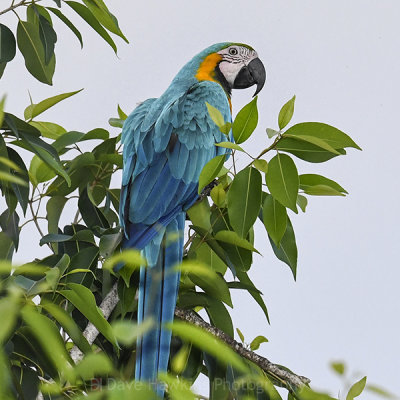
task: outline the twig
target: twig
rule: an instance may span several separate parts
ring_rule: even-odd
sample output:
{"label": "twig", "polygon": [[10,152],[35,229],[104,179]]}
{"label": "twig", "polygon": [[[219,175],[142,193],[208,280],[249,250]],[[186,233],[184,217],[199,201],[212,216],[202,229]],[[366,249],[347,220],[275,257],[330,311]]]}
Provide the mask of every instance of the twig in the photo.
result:
{"label": "twig", "polygon": [[204,187],[202,191],[199,196],[199,197],[197,201],[200,201],[206,197],[210,195],[211,190],[216,186],[217,186],[217,182],[214,178],[214,180]]}
{"label": "twig", "polygon": [[[207,323],[199,316],[191,310],[184,310],[176,307],[175,312],[176,317],[199,327],[207,331],[222,340],[238,354],[257,365],[266,373],[282,384],[280,385],[292,391],[310,383],[310,379],[297,375],[290,371],[282,367],[271,362],[266,358],[259,355],[250,350],[246,349],[243,345],[232,338],[221,330]],[[105,318],[108,319],[111,313],[119,301],[117,290],[117,284],[114,284],[111,290],[104,299],[99,308],[102,312]],[[93,324],[89,323],[83,334],[91,345],[99,334],[98,330]],[[75,363],[79,361],[84,357],[82,353],[75,345],[71,351],[71,356]]]}
{"label": "twig", "polygon": [[[18,3],[14,4],[14,2],[12,2],[11,6],[5,9],[0,11],[0,15],[4,14],[10,11],[12,11],[18,7],[28,4],[32,4],[34,2],[32,1],[22,0]],[[35,2],[41,1],[39,0],[35,0]]]}

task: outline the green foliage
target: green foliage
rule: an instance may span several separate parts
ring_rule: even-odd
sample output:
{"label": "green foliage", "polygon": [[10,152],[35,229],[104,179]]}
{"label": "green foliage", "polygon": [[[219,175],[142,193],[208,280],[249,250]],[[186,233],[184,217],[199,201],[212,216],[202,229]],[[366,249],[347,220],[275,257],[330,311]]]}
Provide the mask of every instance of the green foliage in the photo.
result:
{"label": "green foliage", "polygon": [[[127,116],[118,104],[116,118],[110,118],[110,125],[119,129],[111,132],[101,127],[89,131],[69,130],[53,122],[37,120],[45,111],[79,92],[80,90],[57,95],[26,107],[23,119],[4,111],[4,96],[0,103],[0,190],[7,208],[0,216],[0,312],[3,322],[0,328],[0,399],[35,398],[40,389],[45,398],[130,399],[155,399],[154,391],[146,384],[133,381],[136,339],[154,327],[154,320],[136,324],[137,307],[138,269],[147,265],[140,252],[133,249],[120,252],[121,235],[118,217],[120,189],[112,186],[112,176],[122,169],[120,130]],[[348,192],[332,180],[309,171],[300,174],[292,155],[312,163],[322,162],[346,153],[348,147],[359,148],[348,135],[329,125],[313,122],[296,124],[283,131],[290,122],[294,111],[295,96],[283,106],[278,117],[279,132],[270,128],[259,142],[264,147],[259,155],[250,155],[245,148],[245,143],[255,131],[258,123],[257,96],[238,113],[233,122],[224,120],[218,109],[206,104],[211,118],[224,134],[232,133],[236,143],[224,141],[215,145],[228,149],[233,157],[219,156],[210,161],[201,172],[199,187],[201,198],[187,213],[190,221],[189,236],[185,243],[185,260],[178,268],[182,272],[178,303],[179,307],[197,312],[204,309],[211,324],[233,338],[235,328],[230,313],[232,306],[232,291],[242,290],[252,297],[269,322],[268,311],[262,294],[249,277],[253,262],[255,226],[264,227],[276,257],[289,266],[295,278],[297,269],[297,245],[290,217],[300,209],[305,212],[309,195],[344,196]],[[241,357],[215,336],[191,324],[176,321],[168,327],[174,335],[171,356],[171,370],[161,376],[171,399],[195,398],[190,388],[200,374],[205,374],[210,382],[210,397],[214,399],[282,399],[275,387],[282,383]],[[0,77],[19,49],[30,74],[43,83],[52,84],[56,59],[58,23],[65,24],[83,47],[83,38],[72,17],[66,17],[65,9],[86,22],[117,53],[112,33],[127,42],[116,19],[102,0],[60,1],[36,3],[26,0],[26,21],[21,16],[14,30],[0,23]],[[39,261],[33,253],[31,263],[17,266],[11,262],[19,243],[20,231],[27,225],[35,226],[40,237],[38,244],[47,248],[49,254]],[[120,301],[107,319],[100,310],[99,306],[115,284]],[[306,388],[298,393],[288,386],[293,399],[332,398]],[[91,379],[112,378],[115,384],[100,391],[92,390]],[[89,321],[100,333],[92,345],[83,333]],[[359,396],[366,382],[361,380],[350,388],[348,399]],[[254,351],[267,340],[262,334],[244,346]],[[236,151],[249,158],[246,166],[240,169],[234,158]],[[70,350],[75,346],[83,353],[82,361],[73,361]],[[343,375],[344,369],[337,364],[334,369]],[[385,391],[370,385],[368,390]],[[19,149],[24,149],[24,158],[19,157]],[[244,335],[236,328],[243,344]]]}
{"label": "green foliage", "polygon": [[[20,6],[26,6],[26,21],[20,15],[15,31],[0,23],[0,80],[6,67],[15,57],[17,46],[24,58],[26,69],[38,80],[46,84],[52,85],[56,62],[56,57],[55,53],[57,41],[57,31],[58,25],[53,23],[52,15],[57,17],[56,19],[66,25],[75,36],[83,48],[83,37],[74,22],[65,15],[64,8],[70,8],[82,19],[102,38],[109,44],[116,54],[117,47],[109,32],[121,38],[128,44],[128,41],[122,32],[115,17],[109,10],[102,0],[63,1],[47,2],[49,4],[37,4],[32,0],[26,0],[13,5],[13,12],[17,14]],[[56,2],[57,8],[52,7]]]}

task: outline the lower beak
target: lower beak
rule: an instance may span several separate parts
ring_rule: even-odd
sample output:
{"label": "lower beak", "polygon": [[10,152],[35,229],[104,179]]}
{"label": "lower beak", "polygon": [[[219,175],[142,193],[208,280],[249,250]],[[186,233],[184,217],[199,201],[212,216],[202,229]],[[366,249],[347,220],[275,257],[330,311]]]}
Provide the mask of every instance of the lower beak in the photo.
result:
{"label": "lower beak", "polygon": [[266,80],[266,72],[263,64],[259,58],[254,58],[248,65],[243,67],[239,72],[234,82],[233,89],[241,89],[250,87],[256,84],[257,88],[255,93],[253,97],[257,95],[260,92],[264,85]]}

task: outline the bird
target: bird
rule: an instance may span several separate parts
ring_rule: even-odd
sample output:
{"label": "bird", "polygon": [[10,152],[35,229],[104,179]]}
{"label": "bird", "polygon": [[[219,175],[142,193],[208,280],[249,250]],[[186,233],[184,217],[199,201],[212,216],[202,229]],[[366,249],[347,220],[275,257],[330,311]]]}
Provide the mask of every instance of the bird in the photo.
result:
{"label": "bird", "polygon": [[232,131],[227,137],[212,120],[208,112],[207,103],[219,110],[226,122],[232,122],[231,89],[243,89],[256,85],[255,96],[262,90],[266,79],[265,69],[255,50],[249,45],[231,42],[224,42],[211,45],[196,55],[180,70],[164,93],[158,98],[150,98],[138,105],[124,122],[121,139],[123,146],[123,168],[119,215],[124,237],[122,247],[139,249],[148,264],[141,267],[138,294],[138,325],[149,319],[154,322],[153,327],[137,340],[136,351],[135,380],[153,383],[159,397],[163,398],[164,388],[157,383],[158,373],[167,371],[170,349],[171,331],[162,327],[173,320],[179,285],[180,275],[175,266],[182,262],[184,232],[186,212],[198,199],[198,186],[200,173],[207,162],[219,155],[227,154],[230,150],[214,144],[229,140],[233,142]]}

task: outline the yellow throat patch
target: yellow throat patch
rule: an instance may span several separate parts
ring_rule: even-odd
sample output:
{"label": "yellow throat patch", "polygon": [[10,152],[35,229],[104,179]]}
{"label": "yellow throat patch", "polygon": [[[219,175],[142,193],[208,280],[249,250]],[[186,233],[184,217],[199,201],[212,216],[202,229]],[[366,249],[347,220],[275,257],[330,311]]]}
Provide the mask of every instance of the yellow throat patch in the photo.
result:
{"label": "yellow throat patch", "polygon": [[215,68],[217,65],[222,59],[222,57],[217,53],[212,53],[205,58],[200,65],[195,76],[199,81],[202,81],[207,80],[216,82],[215,78],[214,77],[214,72]]}

